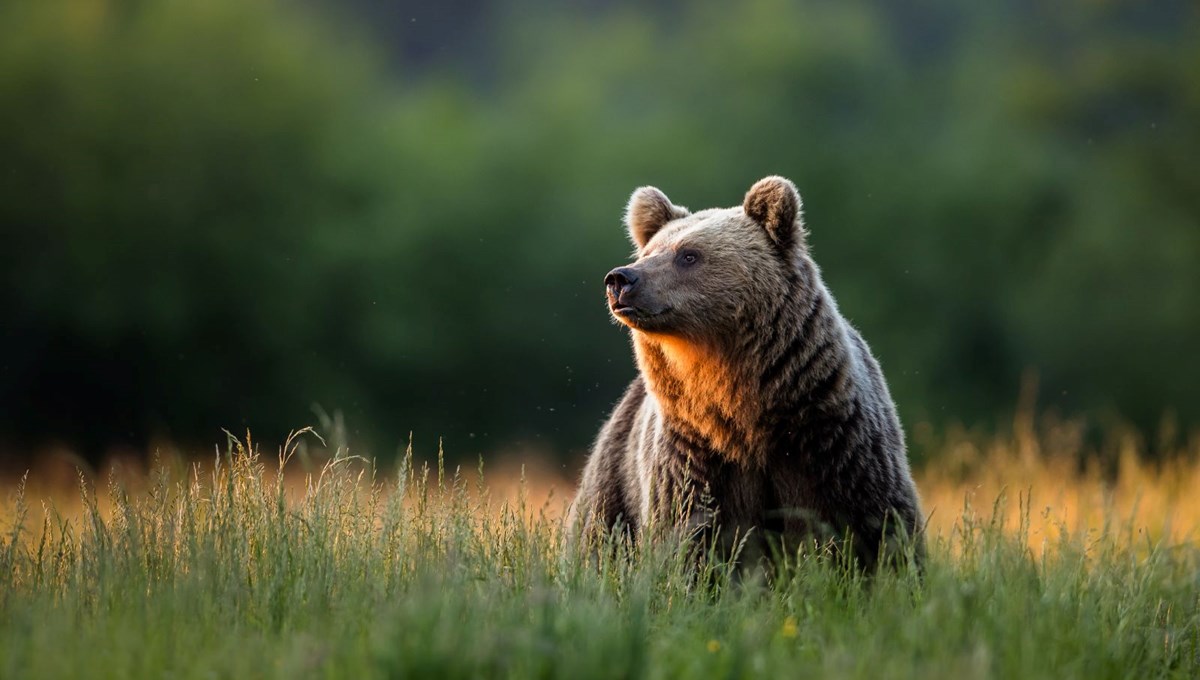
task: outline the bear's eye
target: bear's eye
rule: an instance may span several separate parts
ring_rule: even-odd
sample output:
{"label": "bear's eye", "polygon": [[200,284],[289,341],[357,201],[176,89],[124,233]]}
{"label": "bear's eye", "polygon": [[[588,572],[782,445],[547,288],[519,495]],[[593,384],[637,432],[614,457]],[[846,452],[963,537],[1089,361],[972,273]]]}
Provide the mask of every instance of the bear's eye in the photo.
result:
{"label": "bear's eye", "polygon": [[689,267],[695,265],[700,259],[699,253],[695,250],[687,249],[679,252],[676,257],[676,265],[683,267]]}

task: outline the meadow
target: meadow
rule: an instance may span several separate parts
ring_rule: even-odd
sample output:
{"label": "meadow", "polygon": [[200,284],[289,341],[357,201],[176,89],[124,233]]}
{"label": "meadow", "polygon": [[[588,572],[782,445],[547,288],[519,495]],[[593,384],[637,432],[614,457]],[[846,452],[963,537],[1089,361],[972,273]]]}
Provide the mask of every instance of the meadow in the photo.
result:
{"label": "meadow", "polygon": [[[709,0],[470,1],[376,0],[0,0],[0,481],[0,678],[597,677],[1200,678],[1200,430],[1200,313],[1200,2],[1045,2]],[[653,183],[686,206],[738,205],[753,180],[777,172],[800,187],[809,244],[842,311],[871,343],[906,427],[928,523],[929,560],[921,577],[902,571],[863,575],[811,555],[795,556],[770,583],[689,559],[687,546],[655,545],[590,564],[563,550],[562,518],[578,469],[565,453],[587,441],[635,372],[627,336],[603,309],[603,274],[630,257],[620,218],[634,187]],[[1051,417],[1036,412],[1119,419],[1142,432]],[[352,447],[340,421],[314,404],[343,407],[355,423]],[[283,440],[311,412],[321,427]],[[214,426],[233,422],[256,428],[222,438]],[[416,446],[396,452],[396,435],[414,429]]]}
{"label": "meadow", "polygon": [[234,436],[203,463],[162,456],[144,472],[82,474],[70,494],[32,474],[8,487],[0,550],[0,678],[469,677],[1195,678],[1200,672],[1200,499],[1200,441],[1174,445],[1150,463],[1146,445],[1134,436],[1113,436],[1100,447],[1088,450],[1080,426],[1019,419],[1008,435],[982,436],[963,431],[940,434],[938,455],[915,470],[929,518],[930,559],[922,576],[890,571],[864,576],[817,558],[797,557],[773,584],[734,575],[721,563],[699,567],[675,546],[656,546],[589,564],[562,551],[561,513],[570,495],[570,480],[551,468],[447,468],[439,455],[382,469],[341,450],[321,460],[316,436],[303,432],[276,449]]}

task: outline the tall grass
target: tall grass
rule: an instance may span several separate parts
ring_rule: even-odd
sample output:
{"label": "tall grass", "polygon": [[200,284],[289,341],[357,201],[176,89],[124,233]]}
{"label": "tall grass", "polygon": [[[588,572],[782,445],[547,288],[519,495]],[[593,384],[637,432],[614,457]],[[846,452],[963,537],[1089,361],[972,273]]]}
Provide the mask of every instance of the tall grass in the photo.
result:
{"label": "tall grass", "polygon": [[786,676],[852,677],[1193,678],[1200,672],[1200,551],[1193,542],[1137,533],[1131,517],[1085,527],[1058,521],[1056,533],[1034,536],[1035,524],[1056,522],[1021,491],[962,508],[930,536],[930,560],[922,577],[886,571],[867,579],[822,560],[802,560],[771,585],[712,566],[699,568],[683,551],[662,545],[589,563],[563,552],[557,507],[492,497],[481,473],[413,463],[411,454],[394,474],[382,475],[361,459],[337,456],[296,484],[279,471],[301,450],[294,438],[269,459],[250,441],[231,440],[214,465],[179,475],[161,466],[134,492],[114,480],[101,490],[81,479],[81,513],[68,518],[47,505],[37,514],[19,491],[0,549],[0,677],[733,677]]}

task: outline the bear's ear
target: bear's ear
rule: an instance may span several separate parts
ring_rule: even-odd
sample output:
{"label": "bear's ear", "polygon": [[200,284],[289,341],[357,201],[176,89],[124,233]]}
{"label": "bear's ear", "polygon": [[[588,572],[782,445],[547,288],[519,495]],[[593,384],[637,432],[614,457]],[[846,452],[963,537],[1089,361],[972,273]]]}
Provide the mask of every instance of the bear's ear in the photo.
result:
{"label": "bear's ear", "polygon": [[630,237],[640,251],[648,242],[664,225],[673,220],[688,216],[689,212],[686,208],[672,204],[665,194],[655,187],[645,186],[635,190],[631,196],[626,210],[625,221]]}
{"label": "bear's ear", "polygon": [[803,228],[801,215],[802,205],[800,196],[794,184],[787,179],[779,176],[770,176],[760,180],[751,187],[745,196],[743,207],[745,214],[763,227],[771,238],[782,251],[790,252],[799,240],[803,238]]}

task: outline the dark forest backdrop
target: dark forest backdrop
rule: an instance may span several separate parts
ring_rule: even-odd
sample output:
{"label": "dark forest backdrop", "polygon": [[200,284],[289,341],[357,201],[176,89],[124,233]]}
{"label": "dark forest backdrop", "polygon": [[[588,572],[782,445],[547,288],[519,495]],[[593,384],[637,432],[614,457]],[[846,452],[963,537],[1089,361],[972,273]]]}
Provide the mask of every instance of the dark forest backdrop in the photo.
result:
{"label": "dark forest backdrop", "polygon": [[691,208],[736,204],[754,179],[778,172],[800,186],[816,256],[842,308],[877,350],[907,423],[998,425],[1015,407],[1022,375],[1037,375],[1040,405],[1155,431],[1166,416],[1186,430],[1200,424],[1200,16],[1195,2],[957,2],[946,0],[791,2],[440,2],[212,0],[8,0],[0,8],[0,442],[8,457],[61,441],[93,457],[114,445],[143,446],[154,438],[205,446],[247,426],[265,440],[315,420],[313,405],[343,413],[356,444],[386,457],[411,432],[427,448],[444,435],[448,454],[461,457],[534,444],[562,453],[582,450],[634,371],[624,333],[607,320],[601,276],[629,255],[619,216],[631,189],[650,182]]}

